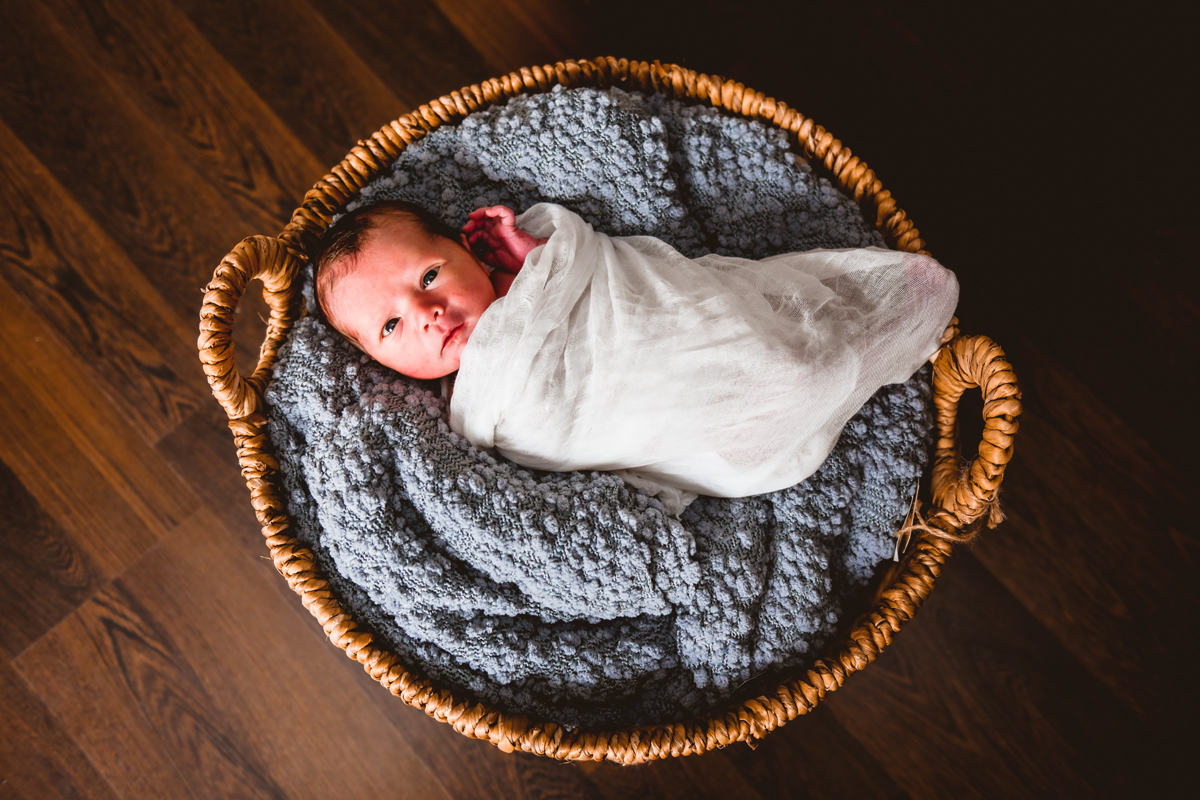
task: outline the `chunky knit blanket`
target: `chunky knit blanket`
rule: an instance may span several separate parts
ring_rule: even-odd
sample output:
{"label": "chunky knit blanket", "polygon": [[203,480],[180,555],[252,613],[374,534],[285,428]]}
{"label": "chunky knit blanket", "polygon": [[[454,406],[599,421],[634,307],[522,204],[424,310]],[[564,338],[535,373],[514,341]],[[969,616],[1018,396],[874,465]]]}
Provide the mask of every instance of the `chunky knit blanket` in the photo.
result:
{"label": "chunky knit blanket", "polygon": [[[316,553],[346,608],[411,665],[435,681],[493,705],[570,726],[603,727],[682,720],[731,698],[746,683],[804,663],[843,625],[842,608],[888,556],[925,462],[932,415],[927,371],[877,393],[847,425],[834,452],[809,480],[780,492],[739,500],[698,499],[677,520],[652,498],[604,473],[538,473],[480,453],[449,430],[437,386],[401,377],[363,356],[312,313],[294,326],[267,391],[271,435],[282,468],[298,537]],[[394,197],[415,200],[457,225],[476,207],[504,203],[520,210],[543,200],[567,205],[606,233],[657,235],[693,258],[709,251],[754,259],[794,250],[883,244],[852,202],[791,155],[780,132],[667,99],[591,89],[523,96],[431,134],[399,157],[393,172],[362,190],[359,203]]]}

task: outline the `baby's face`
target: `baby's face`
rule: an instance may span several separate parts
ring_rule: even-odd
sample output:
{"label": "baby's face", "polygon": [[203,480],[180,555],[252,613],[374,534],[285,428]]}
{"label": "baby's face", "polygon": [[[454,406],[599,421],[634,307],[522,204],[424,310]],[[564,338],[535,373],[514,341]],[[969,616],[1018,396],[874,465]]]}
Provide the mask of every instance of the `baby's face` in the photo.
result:
{"label": "baby's face", "polygon": [[368,232],[365,244],[357,257],[322,271],[320,289],[330,322],[340,331],[358,342],[365,352],[384,365],[415,379],[436,379],[458,370],[460,357],[481,315],[497,298],[487,270],[466,245],[465,236],[461,243],[427,235],[410,222],[385,218],[380,226]]}

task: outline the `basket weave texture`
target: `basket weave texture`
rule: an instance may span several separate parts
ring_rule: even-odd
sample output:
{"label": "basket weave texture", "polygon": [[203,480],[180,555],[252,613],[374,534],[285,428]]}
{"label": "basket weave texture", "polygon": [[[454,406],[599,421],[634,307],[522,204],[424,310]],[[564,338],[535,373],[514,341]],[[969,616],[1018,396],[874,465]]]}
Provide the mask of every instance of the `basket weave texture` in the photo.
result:
{"label": "basket weave texture", "polygon": [[[308,193],[284,230],[277,237],[255,236],[245,239],[222,260],[206,290],[198,343],[201,361],[215,396],[226,410],[252,503],[276,567],[335,644],[393,694],[471,738],[485,739],[507,752],[516,750],[567,760],[608,760],[624,764],[699,753],[740,741],[751,743],[809,710],[877,657],[928,596],[954,543],[969,540],[984,523],[993,526],[1001,519],[996,498],[1013,446],[1021,404],[1015,375],[1002,350],[985,336],[960,336],[953,321],[934,360],[933,384],[937,437],[931,482],[932,502],[924,519],[906,527],[920,536],[882,580],[871,608],[856,619],[847,635],[802,674],[789,678],[764,695],[728,705],[687,723],[642,726],[613,731],[572,730],[499,710],[433,684],[379,644],[340,605],[312,553],[293,537],[278,463],[270,453],[262,395],[280,346],[302,312],[301,275],[308,248],[359,190],[387,170],[405,148],[434,129],[522,93],[544,92],[559,84],[567,88],[613,86],[702,103],[783,129],[797,150],[824,168],[859,202],[893,249],[926,253],[917,229],[868,166],[830,133],[785,104],[737,83],[679,67],[608,57],[527,68],[450,93],[399,118],[359,144]],[[251,279],[261,279],[271,316],[253,375],[244,378],[234,365],[232,333],[236,308]],[[964,467],[959,455],[957,413],[962,392],[977,386],[983,394],[984,431],[977,455]]]}

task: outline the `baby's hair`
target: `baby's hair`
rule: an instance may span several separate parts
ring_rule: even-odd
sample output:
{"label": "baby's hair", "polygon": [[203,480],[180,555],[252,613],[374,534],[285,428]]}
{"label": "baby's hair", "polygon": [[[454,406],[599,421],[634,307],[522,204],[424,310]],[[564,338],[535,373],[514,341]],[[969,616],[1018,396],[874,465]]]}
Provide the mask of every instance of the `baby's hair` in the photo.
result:
{"label": "baby's hair", "polygon": [[312,255],[314,267],[314,281],[317,303],[323,316],[328,317],[321,288],[320,274],[334,264],[357,257],[365,244],[369,232],[378,227],[385,217],[413,224],[421,232],[432,239],[443,238],[455,243],[460,243],[459,232],[423,207],[415,203],[401,200],[385,200],[374,204],[359,207],[347,213],[327,229],[315,246]]}

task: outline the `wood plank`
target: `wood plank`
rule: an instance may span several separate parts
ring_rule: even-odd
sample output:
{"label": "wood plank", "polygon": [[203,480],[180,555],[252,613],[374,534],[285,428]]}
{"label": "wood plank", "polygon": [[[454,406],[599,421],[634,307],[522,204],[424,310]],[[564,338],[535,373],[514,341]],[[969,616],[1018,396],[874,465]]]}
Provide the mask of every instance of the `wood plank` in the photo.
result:
{"label": "wood plank", "polygon": [[17,667],[113,786],[126,796],[205,797],[386,797],[403,785],[416,797],[449,799],[436,778],[341,671],[345,655],[330,646],[295,598],[288,604],[265,577],[268,562],[248,556],[215,518],[202,511],[177,528],[157,548],[16,660]]}
{"label": "wood plank", "polygon": [[893,645],[874,663],[826,701],[837,719],[880,763],[904,791],[915,797],[1089,796],[1095,794],[1150,794],[1176,776],[1185,761],[1175,759],[1170,735],[1156,730],[1120,705],[967,551],[960,551],[948,562],[935,590]]}
{"label": "wood plank", "polygon": [[[385,0],[364,0],[350,4],[329,0],[308,0],[330,26],[359,56],[393,93],[411,109],[461,87],[492,77],[490,68],[481,56],[430,0],[412,0],[399,4]],[[384,119],[373,130],[388,122]]]}
{"label": "wood plank", "polygon": [[1071,374],[1028,342],[1017,355],[1026,408],[1012,468],[1004,483],[1004,503],[1010,520],[974,548],[981,562],[1120,699],[1137,712],[1159,719],[1191,713],[1200,706],[1191,667],[1200,653],[1192,637],[1178,636],[1200,612],[1199,543],[1191,516],[1193,489]]}
{"label": "wood plank", "polygon": [[467,739],[445,724],[435,722],[387,694],[352,662],[344,666],[353,673],[362,690],[388,718],[423,761],[433,767],[452,796],[464,800],[500,797],[531,798],[553,797],[616,800],[620,798],[765,798],[777,796],[759,791],[756,784],[772,782],[769,776],[760,776],[757,780],[735,765],[729,753],[716,751],[699,756],[630,767],[587,762],[561,763],[524,753],[505,754],[488,743]]}
{"label": "wood plank", "polygon": [[[1120,298],[1125,317],[1136,333],[1126,338],[1128,356],[1138,364],[1135,380],[1105,381],[1100,391],[1107,390],[1101,399],[1195,487],[1200,481],[1200,464],[1194,456],[1200,448],[1200,433],[1194,425],[1182,424],[1200,390],[1200,290],[1195,281],[1191,225],[1184,222],[1156,229],[1145,250],[1134,256],[1142,267],[1125,271],[1118,283],[1115,292]],[[1105,360],[1104,348],[1095,348],[1087,352],[1096,362]],[[1105,366],[1112,367],[1111,354]]]}
{"label": "wood plank", "polygon": [[1194,489],[1200,482],[1200,462],[1194,456],[1200,448],[1200,429],[1184,421],[1192,416],[1200,385],[1200,287],[1195,276],[1191,222],[1166,217],[1151,230],[1138,232],[1138,243],[1105,244],[1105,252],[1074,257],[1087,268],[1069,271],[1068,292],[1081,284],[1084,288],[1067,308],[1047,309],[1047,317],[1058,322],[1049,334],[1033,337],[1040,347],[1092,393],[1091,402],[1107,407],[1141,442],[1141,448],[1152,451]]}
{"label": "wood plank", "polygon": [[366,137],[413,107],[397,96],[315,10],[301,0],[173,0],[216,51],[220,53],[322,163],[323,169],[311,182],[336,165],[357,141]]}
{"label": "wood plank", "polygon": [[[604,796],[584,777],[587,770],[574,763],[564,763],[524,753],[518,754],[514,753],[504,765],[506,771],[518,788],[517,797],[571,800],[603,800]],[[493,795],[479,795],[480,800],[485,797],[497,797]]]}
{"label": "wood plank", "polygon": [[586,762],[563,764],[528,754],[505,754],[488,743],[470,740],[454,731],[450,726],[433,721],[389,695],[351,663],[346,667],[362,675],[359,679],[363,689],[426,762],[435,768],[449,792],[456,798],[529,797],[560,797],[614,800],[618,798],[743,798],[774,797],[757,792],[751,780],[735,767],[725,753],[713,752],[697,758],[677,759],[630,767]]}
{"label": "wood plank", "polygon": [[0,798],[22,798],[30,800],[116,800],[117,796],[40,700],[31,693],[25,683],[6,660],[0,660]]}
{"label": "wood plank", "polygon": [[510,0],[434,0],[438,9],[483,58],[491,71],[488,77],[499,76],[523,67],[553,63],[560,60],[591,58],[601,53],[586,52],[581,40],[582,27],[574,6],[561,0],[529,0],[525,2]]}
{"label": "wood plank", "polygon": [[120,247],[83,212],[59,183],[7,128],[0,122],[0,179],[8,188],[0,202],[0,275],[28,307],[37,309],[35,313],[75,357],[147,443],[152,443],[179,424],[208,394],[199,382],[195,347],[196,329],[166,308],[162,296],[123,253]]}
{"label": "wood plank", "polygon": [[4,281],[0,282],[0,367],[0,415],[7,428],[0,440],[0,458],[105,578],[115,575],[157,542],[163,526],[171,526],[185,519],[196,508],[196,499],[106,398],[79,360],[58,343],[56,336],[25,306]]}
{"label": "wood plank", "polygon": [[284,797],[258,761],[212,711],[212,698],[206,695],[196,673],[152,612],[119,582],[111,585],[17,660],[18,668],[118,792],[125,795],[199,798],[228,796],[247,797]]}
{"label": "wood plank", "polygon": [[307,189],[323,174],[325,167],[302,145],[259,97],[168,0],[42,0],[72,42],[88,55],[158,129],[164,144],[213,185],[231,208],[251,219],[287,221]]}
{"label": "wood plank", "polygon": [[[489,800],[493,798],[583,798],[587,800],[602,800],[600,795],[578,766],[521,753],[506,754],[488,742],[469,739],[454,731],[449,725],[435,721],[420,711],[408,706],[385,690],[355,663],[343,658],[339,665],[349,680],[357,685],[366,701],[386,718],[399,736],[437,776],[449,795],[457,800]],[[282,581],[277,581],[286,593],[290,591]]]}
{"label": "wood plank", "polygon": [[898,798],[907,796],[872,755],[842,725],[826,705],[820,705],[815,710],[767,736],[753,752],[747,747],[730,747],[723,752],[762,797],[777,800],[807,798]]}
{"label": "wood plank", "polygon": [[749,800],[769,800],[773,795],[759,793],[749,779],[734,767],[725,753],[720,750],[680,759],[670,759],[649,764],[626,767],[608,763],[580,765],[590,780],[607,800],[635,800],[648,797],[681,800],[688,798],[745,798]]}
{"label": "wood plank", "polygon": [[7,610],[0,617],[0,647],[10,656],[15,656],[71,612],[102,584],[101,576],[86,554],[38,503],[7,465],[0,461],[0,551],[5,555],[0,561],[0,606]]}
{"label": "wood plank", "polygon": [[[260,527],[251,504],[251,495],[241,474],[233,438],[227,423],[227,416],[214,399],[200,408],[170,435],[159,442],[156,449],[163,459],[192,491],[209,513],[219,519],[227,531],[241,543],[246,553],[256,557],[268,556],[269,551],[263,540]],[[280,576],[279,580],[285,594],[291,596],[291,591]]]}
{"label": "wood plank", "polygon": [[173,146],[170,136],[144,115],[123,88],[107,79],[105,68],[87,58],[84,47],[69,37],[44,9],[33,4],[19,4],[10,9],[6,25],[0,28],[0,117],[96,223],[112,237],[147,279],[154,283],[170,310],[188,322],[194,321],[199,299],[198,289],[207,283],[218,260],[243,236],[279,229],[281,220],[253,205],[239,207],[237,199],[194,171]]}

